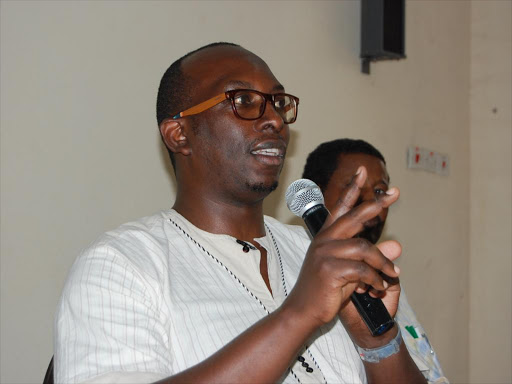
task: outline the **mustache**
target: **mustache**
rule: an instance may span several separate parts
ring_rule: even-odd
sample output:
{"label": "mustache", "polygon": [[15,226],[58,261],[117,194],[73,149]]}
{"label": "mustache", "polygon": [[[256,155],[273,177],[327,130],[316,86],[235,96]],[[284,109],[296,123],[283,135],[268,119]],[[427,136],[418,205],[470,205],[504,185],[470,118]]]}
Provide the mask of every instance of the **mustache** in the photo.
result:
{"label": "mustache", "polygon": [[256,150],[275,148],[279,149],[286,153],[287,147],[287,143],[282,137],[273,135],[275,136],[268,137],[261,139],[257,139],[250,143],[249,143],[247,147],[249,152]]}

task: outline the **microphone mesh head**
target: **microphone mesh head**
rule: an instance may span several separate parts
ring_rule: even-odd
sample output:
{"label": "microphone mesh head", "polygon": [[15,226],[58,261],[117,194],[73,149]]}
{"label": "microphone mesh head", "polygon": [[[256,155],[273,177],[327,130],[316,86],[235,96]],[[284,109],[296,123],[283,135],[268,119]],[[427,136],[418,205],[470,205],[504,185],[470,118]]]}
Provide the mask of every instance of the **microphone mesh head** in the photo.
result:
{"label": "microphone mesh head", "polygon": [[324,200],[323,195],[319,187],[312,181],[308,179],[300,179],[293,182],[288,188],[285,195],[286,202],[288,207],[292,213],[300,217],[309,209],[316,205],[324,204]]}

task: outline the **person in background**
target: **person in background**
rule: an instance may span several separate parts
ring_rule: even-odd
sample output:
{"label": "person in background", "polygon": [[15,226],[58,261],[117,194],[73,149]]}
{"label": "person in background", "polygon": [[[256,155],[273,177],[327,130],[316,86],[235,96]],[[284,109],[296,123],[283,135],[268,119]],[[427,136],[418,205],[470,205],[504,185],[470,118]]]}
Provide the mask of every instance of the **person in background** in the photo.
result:
{"label": "person in background", "polygon": [[[385,195],[389,188],[390,179],[383,155],[372,145],[362,140],[344,138],[322,143],[308,155],[302,177],[313,181],[319,186],[323,193],[327,209],[332,210],[351,183],[354,176],[359,167],[364,166],[367,172],[366,181],[361,189],[356,206],[361,203],[376,200]],[[430,382],[441,383],[449,383],[444,375],[435,352],[430,344],[425,331],[418,321],[409,303],[402,287],[398,309],[395,320],[400,326],[405,343],[414,361],[423,374]],[[389,208],[385,208],[376,216],[365,223],[362,229],[356,236],[367,240],[374,244],[378,242],[382,234]]]}

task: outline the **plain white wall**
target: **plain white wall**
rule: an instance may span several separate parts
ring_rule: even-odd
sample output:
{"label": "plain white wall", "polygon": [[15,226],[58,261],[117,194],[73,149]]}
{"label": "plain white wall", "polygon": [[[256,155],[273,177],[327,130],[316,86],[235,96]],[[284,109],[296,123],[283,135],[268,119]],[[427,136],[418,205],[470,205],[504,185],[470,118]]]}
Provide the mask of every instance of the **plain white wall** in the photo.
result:
{"label": "plain white wall", "polygon": [[511,147],[512,141],[512,2],[508,1],[473,2],[471,13],[471,95],[470,103],[471,119],[470,139],[471,190],[470,265],[470,343],[469,376],[472,383],[512,383],[511,345],[512,341],[512,286],[511,282],[512,264],[512,210],[511,205],[512,187],[511,183],[512,167]]}
{"label": "plain white wall", "polygon": [[[1,146],[1,339],[0,382],[9,383],[41,382],[52,352],[53,314],[68,270],[78,253],[99,234],[122,223],[173,205],[174,183],[164,149],[160,143],[154,115],[156,94],[160,77],[171,62],[191,50],[214,41],[234,41],[263,57],[287,90],[301,98],[299,120],[293,127],[292,144],[279,188],[266,202],[266,212],[286,222],[295,222],[281,199],[287,185],[301,174],[306,154],[322,141],[342,137],[363,138],[375,144],[386,156],[392,183],[402,189],[402,199],[391,209],[386,235],[400,240],[405,248],[400,264],[408,296],[438,353],[446,374],[454,382],[468,382],[469,252],[469,138],[470,42],[471,3],[458,1],[407,1],[406,60],[372,64],[370,76],[361,74],[359,57],[360,2],[356,1],[244,1],[174,2],[148,1],[61,2],[38,1],[0,2]],[[421,145],[450,155],[451,173],[446,177],[405,169],[405,153],[407,145]]]}

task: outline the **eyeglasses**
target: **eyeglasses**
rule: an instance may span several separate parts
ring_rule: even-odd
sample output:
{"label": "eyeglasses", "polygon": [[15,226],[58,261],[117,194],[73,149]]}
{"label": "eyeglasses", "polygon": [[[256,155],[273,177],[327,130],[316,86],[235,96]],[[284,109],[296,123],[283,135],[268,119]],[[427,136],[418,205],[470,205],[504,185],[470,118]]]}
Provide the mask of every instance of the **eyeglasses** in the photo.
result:
{"label": "eyeglasses", "polygon": [[267,101],[271,103],[276,111],[282,117],[284,124],[290,124],[296,121],[298,110],[299,98],[286,93],[266,94],[258,91],[246,89],[238,89],[225,92],[181,112],[173,117],[173,119],[198,114],[228,99],[231,100],[232,110],[237,117],[244,120],[255,120],[261,117],[265,112]]}

